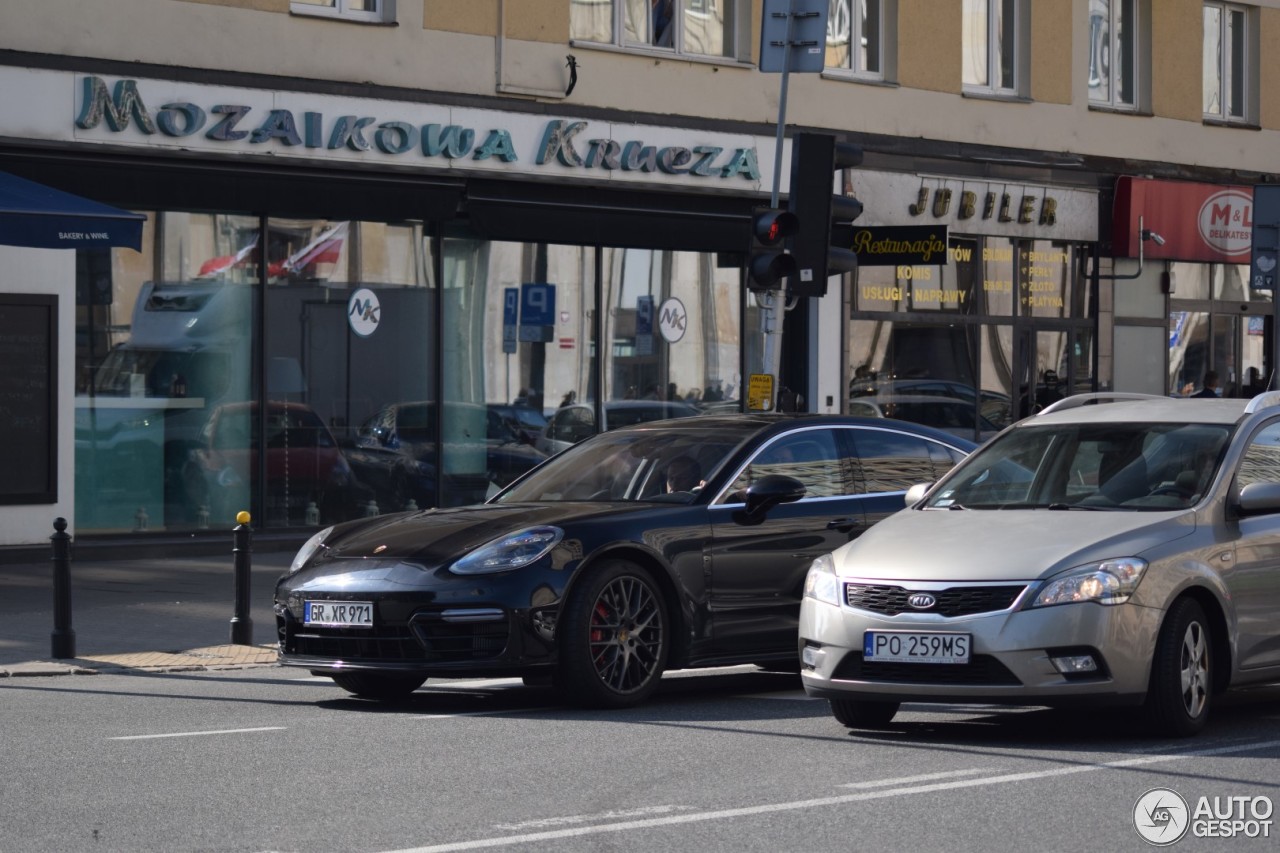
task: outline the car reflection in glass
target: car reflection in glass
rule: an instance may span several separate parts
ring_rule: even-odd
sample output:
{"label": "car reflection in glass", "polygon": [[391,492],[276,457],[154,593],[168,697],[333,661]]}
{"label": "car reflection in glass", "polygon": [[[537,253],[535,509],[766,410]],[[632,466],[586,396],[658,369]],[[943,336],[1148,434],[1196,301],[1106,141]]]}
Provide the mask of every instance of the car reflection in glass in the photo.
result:
{"label": "car reflection in glass", "polygon": [[848,417],[763,414],[689,417],[617,429],[589,438],[534,469],[484,504],[375,517],[326,528],[305,544],[276,589],[275,605],[282,663],[332,677],[340,687],[363,697],[390,699],[410,694],[429,677],[522,676],[534,683],[551,683],[567,700],[594,707],[628,706],[649,697],[666,669],[750,663],[797,672],[796,635],[804,574],[814,558],[856,538],[879,520],[903,508],[906,488],[941,476],[975,446],[948,434],[911,424]]}

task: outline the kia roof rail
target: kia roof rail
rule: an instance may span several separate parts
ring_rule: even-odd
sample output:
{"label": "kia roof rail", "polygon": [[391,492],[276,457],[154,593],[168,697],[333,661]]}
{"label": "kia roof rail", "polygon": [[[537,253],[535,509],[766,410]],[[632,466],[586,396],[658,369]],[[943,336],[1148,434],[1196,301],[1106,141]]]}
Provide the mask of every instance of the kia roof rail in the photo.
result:
{"label": "kia roof rail", "polygon": [[1107,402],[1132,401],[1167,399],[1164,396],[1133,392],[1093,392],[1069,396],[1050,404],[1036,414],[1042,415],[1057,411],[1061,411],[1086,405]]}

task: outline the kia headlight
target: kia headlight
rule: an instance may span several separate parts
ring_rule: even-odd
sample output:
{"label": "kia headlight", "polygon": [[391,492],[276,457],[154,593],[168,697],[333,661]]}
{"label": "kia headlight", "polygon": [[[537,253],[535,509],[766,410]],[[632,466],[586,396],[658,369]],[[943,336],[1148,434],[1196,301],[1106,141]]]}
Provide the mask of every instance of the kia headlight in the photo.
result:
{"label": "kia headlight", "polygon": [[293,573],[303,568],[322,546],[335,527],[330,526],[317,533],[307,540],[297,553],[291,564],[289,572]]}
{"label": "kia headlight", "polygon": [[813,560],[807,574],[804,587],[803,595],[828,604],[839,606],[840,602],[840,585],[835,572],[834,560],[831,554],[823,554]]}
{"label": "kia headlight", "polygon": [[541,526],[523,530],[494,539],[458,560],[449,569],[456,574],[480,574],[500,572],[522,568],[539,560],[554,548],[563,538],[563,530],[553,526]]}
{"label": "kia headlight", "polygon": [[1102,561],[1068,570],[1043,584],[1032,600],[1030,607],[1044,607],[1079,602],[1092,602],[1108,605],[1122,604],[1128,601],[1136,589],[1148,565],[1147,561],[1134,557],[1127,557]]}

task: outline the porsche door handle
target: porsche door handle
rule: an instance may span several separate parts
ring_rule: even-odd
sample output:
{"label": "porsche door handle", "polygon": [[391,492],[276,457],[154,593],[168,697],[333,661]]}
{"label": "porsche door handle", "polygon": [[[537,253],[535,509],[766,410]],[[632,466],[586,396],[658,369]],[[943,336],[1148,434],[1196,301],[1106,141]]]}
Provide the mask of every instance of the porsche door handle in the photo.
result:
{"label": "porsche door handle", "polygon": [[831,520],[826,524],[826,529],[831,530],[837,530],[841,532],[849,532],[861,525],[860,519],[847,517],[845,518],[839,518]]}

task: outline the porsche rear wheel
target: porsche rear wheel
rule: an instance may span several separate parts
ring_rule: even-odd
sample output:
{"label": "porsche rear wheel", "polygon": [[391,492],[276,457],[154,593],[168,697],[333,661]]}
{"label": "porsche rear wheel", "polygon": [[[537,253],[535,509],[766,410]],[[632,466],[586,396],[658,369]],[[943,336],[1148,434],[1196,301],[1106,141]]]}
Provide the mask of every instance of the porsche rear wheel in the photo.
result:
{"label": "porsche rear wheel", "polygon": [[570,593],[560,624],[560,658],[554,681],[575,702],[592,707],[619,708],[642,703],[658,686],[667,658],[670,631],[665,600],[650,573],[633,563],[617,560],[602,563]]}
{"label": "porsche rear wheel", "polygon": [[331,676],[336,685],[350,693],[365,698],[383,700],[397,700],[408,696],[426,682],[427,677],[410,673],[388,673],[350,672]]}

